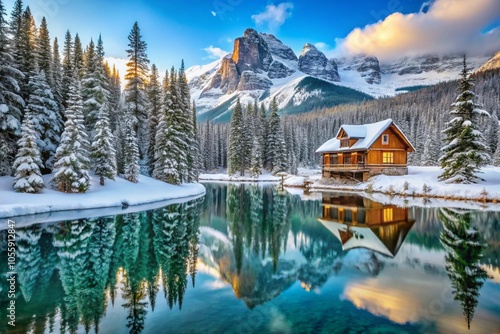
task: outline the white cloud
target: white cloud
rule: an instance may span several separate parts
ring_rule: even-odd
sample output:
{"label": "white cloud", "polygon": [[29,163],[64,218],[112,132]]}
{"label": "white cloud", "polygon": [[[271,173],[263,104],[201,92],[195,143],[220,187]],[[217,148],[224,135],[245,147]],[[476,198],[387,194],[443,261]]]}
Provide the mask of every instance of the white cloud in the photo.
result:
{"label": "white cloud", "polygon": [[325,50],[329,49],[329,45],[323,42],[318,42],[313,45],[317,46],[315,47],[321,50]]}
{"label": "white cloud", "polygon": [[203,49],[203,50],[207,52],[208,56],[208,58],[213,59],[219,59],[227,55],[229,52],[226,51],[221,49],[222,48],[215,47],[212,45],[210,45],[210,46]]}
{"label": "white cloud", "polygon": [[212,16],[216,17],[217,15],[218,14],[214,11],[211,11]]}
{"label": "white cloud", "polygon": [[418,13],[404,14],[397,12],[374,24],[368,25],[363,28],[357,28],[350,32],[346,38],[337,40],[337,52],[362,53],[378,56],[381,60],[386,60],[407,55],[465,53],[469,55],[490,54],[500,49],[500,27],[485,32],[485,30],[500,19],[500,0],[474,0],[473,6],[470,0],[435,0],[424,5]]}
{"label": "white cloud", "polygon": [[277,5],[267,5],[265,11],[251,16],[252,20],[258,25],[262,25],[266,24],[271,31],[275,31],[281,27],[290,16],[291,18],[293,8],[294,8],[293,4],[289,2],[285,2]]}

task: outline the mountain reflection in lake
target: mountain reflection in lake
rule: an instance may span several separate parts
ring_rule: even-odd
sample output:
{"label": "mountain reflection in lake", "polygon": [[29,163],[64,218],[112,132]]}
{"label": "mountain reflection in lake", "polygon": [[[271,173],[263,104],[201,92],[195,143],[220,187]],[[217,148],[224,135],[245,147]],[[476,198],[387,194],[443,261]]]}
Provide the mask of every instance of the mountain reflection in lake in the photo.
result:
{"label": "mountain reflection in lake", "polygon": [[[500,247],[500,214],[496,212],[466,212],[448,208],[405,208],[378,203],[359,196],[325,193],[311,200],[302,200],[300,196],[279,192],[272,186],[208,184],[205,198],[150,211],[98,218],[33,225],[17,229],[17,269],[16,328],[0,321],[0,332],[27,333],[268,333],[368,333],[372,332],[395,333],[461,332],[490,333],[498,329],[500,319],[500,273],[498,260]],[[6,320],[8,282],[1,280],[0,316]],[[7,259],[6,230],[0,233],[0,253]],[[1,261],[0,271],[8,273],[7,261]]]}

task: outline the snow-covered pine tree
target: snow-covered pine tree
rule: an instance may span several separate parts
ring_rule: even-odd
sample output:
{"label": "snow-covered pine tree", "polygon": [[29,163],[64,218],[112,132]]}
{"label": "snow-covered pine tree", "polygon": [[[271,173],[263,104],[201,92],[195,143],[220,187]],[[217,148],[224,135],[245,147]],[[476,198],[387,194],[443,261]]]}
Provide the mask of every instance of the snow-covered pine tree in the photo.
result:
{"label": "snow-covered pine tree", "polygon": [[43,73],[31,72],[28,88],[29,97],[27,101],[26,110],[32,112],[34,127],[38,134],[37,141],[41,154],[42,160],[44,167],[41,173],[47,174],[52,172],[56,151],[60,141],[60,137],[63,127],[63,123],[51,90],[46,80],[44,71]]}
{"label": "snow-covered pine tree", "polygon": [[432,120],[426,128],[425,134],[425,138],[422,155],[420,163],[423,166],[437,166],[437,160],[439,156],[439,148],[440,138],[439,133],[437,133],[435,122]]}
{"label": "snow-covered pine tree", "polygon": [[[198,178],[198,174],[195,165],[196,163],[197,147],[194,128],[193,115],[191,108],[191,104],[190,91],[185,73],[184,62],[182,59],[180,70],[178,72],[177,81],[181,114],[176,116],[177,120],[178,131],[182,134],[182,138],[178,143],[183,151],[184,151],[186,168],[185,170],[179,169],[179,174],[182,175],[183,182],[195,182]],[[182,162],[179,160],[179,168],[182,168]]]}
{"label": "snow-covered pine tree", "polygon": [[245,157],[243,156],[244,152],[242,142],[242,133],[244,125],[243,114],[242,107],[239,99],[238,99],[232,114],[230,125],[230,131],[228,153],[228,174],[231,175],[239,171],[241,176],[243,176],[245,167],[244,162]]}
{"label": "snow-covered pine tree", "polygon": [[500,145],[498,145],[496,150],[492,158],[492,164],[498,167],[500,167]]}
{"label": "snow-covered pine tree", "polygon": [[98,114],[97,121],[93,130],[93,140],[91,150],[92,165],[96,175],[100,177],[100,184],[104,186],[105,178],[114,180],[117,173],[116,160],[114,145],[114,137],[110,129],[109,120],[109,103],[103,103]]}
{"label": "snow-covered pine tree", "polygon": [[154,63],[151,67],[151,73],[147,87],[148,99],[149,103],[148,112],[149,132],[148,155],[148,170],[151,174],[154,168],[155,162],[156,132],[158,123],[162,110],[162,91],[161,84],[159,80],[159,76],[158,69]]}
{"label": "snow-covered pine tree", "polygon": [[137,145],[138,143],[141,171],[148,172],[146,167],[147,161],[148,139],[149,137],[148,132],[147,111],[148,105],[146,87],[148,76],[148,67],[149,61],[147,55],[147,44],[142,39],[139,26],[136,21],[128,37],[129,42],[127,52],[129,59],[127,63],[127,71],[125,77],[127,81],[125,89],[125,110],[133,115],[132,124],[133,128],[138,138]]}
{"label": "snow-covered pine tree", "polygon": [[36,143],[37,139],[37,135],[32,121],[33,117],[31,112],[27,110],[22,126],[22,130],[21,137],[18,142],[19,149],[13,167],[15,171],[13,186],[14,189],[19,192],[32,193],[38,193],[45,186],[42,178],[40,169],[42,166],[41,154]]}
{"label": "snow-covered pine tree", "polygon": [[153,175],[156,179],[173,184],[179,184],[182,182],[178,166],[178,156],[184,154],[175,143],[175,139],[180,137],[173,125],[173,105],[177,95],[172,98],[172,94],[176,94],[175,83],[175,71],[172,69],[169,80],[168,71],[166,71],[163,83],[163,106],[158,123],[156,131],[155,163]]}
{"label": "snow-covered pine tree", "polygon": [[36,40],[36,57],[39,70],[45,72],[46,81],[52,89],[54,87],[52,65],[53,64],[52,57],[52,47],[46,20],[43,16],[40,26]]}
{"label": "snow-covered pine tree", "polygon": [[114,64],[113,66],[110,78],[110,97],[109,99],[111,112],[110,117],[110,123],[112,131],[115,133],[117,125],[117,120],[118,112],[120,108],[121,88],[121,83],[120,78],[119,71],[116,70],[116,66]]}
{"label": "snow-covered pine tree", "polygon": [[58,190],[71,193],[76,192],[86,192],[90,185],[90,176],[88,172],[89,159],[88,146],[89,148],[88,137],[85,129],[82,103],[78,81],[74,80],[69,87],[69,95],[68,105],[65,112],[66,120],[64,129],[59,147],[57,148],[54,166],[56,171],[52,182]]}
{"label": "snow-covered pine tree", "polygon": [[496,111],[493,111],[492,115],[491,115],[486,134],[487,144],[489,147],[491,155],[492,155],[496,152],[497,148],[499,145],[499,138],[500,132],[499,127],[499,120]]}
{"label": "snow-covered pine tree", "polygon": [[60,55],[59,52],[59,46],[58,39],[54,37],[52,56],[52,74],[53,84],[52,89],[55,101],[57,102],[60,115],[62,120],[63,118],[64,110],[62,92],[63,92],[62,85],[62,79],[63,75]]}
{"label": "snow-covered pine tree", "polygon": [[193,100],[191,109],[192,113],[192,117],[191,119],[193,123],[193,138],[194,138],[192,150],[193,158],[193,167],[191,171],[192,175],[192,179],[191,182],[198,181],[200,171],[202,167],[202,161],[200,148],[200,144],[199,133],[197,123],[197,113],[195,101]]}
{"label": "snow-covered pine tree", "polygon": [[[98,115],[103,105],[108,101],[110,93],[109,90],[109,83],[105,73],[104,60],[104,51],[101,37],[99,37],[97,47],[97,49],[92,40],[86,50],[85,55],[84,75],[81,82],[82,88],[82,94],[85,122],[86,129],[92,138],[93,134],[92,131],[95,127]],[[107,106],[108,111],[111,109]]]}
{"label": "snow-covered pine tree", "polygon": [[16,0],[13,7],[11,14],[10,23],[8,29],[12,40],[11,41],[10,45],[11,52],[15,60],[15,65],[18,70],[20,65],[18,61],[20,56],[19,55],[21,47],[21,34],[23,21],[22,20],[24,9],[22,0]]}
{"label": "snow-covered pine tree", "polygon": [[283,130],[278,112],[278,105],[275,97],[272,99],[270,107],[270,113],[268,125],[267,140],[266,160],[268,163],[269,170],[275,173],[286,171],[287,167],[286,144],[285,145]]}
{"label": "snow-covered pine tree", "polygon": [[130,114],[130,111],[125,111],[125,131],[123,145],[123,152],[124,178],[129,181],[134,183],[138,183],[138,177],[140,172],[139,157],[139,151],[137,141],[137,136],[134,129],[133,120],[133,115]]}
{"label": "snow-covered pine tree", "polygon": [[474,85],[470,77],[470,68],[467,67],[466,57],[464,55],[462,71],[458,89],[459,94],[452,106],[453,108],[450,112],[452,119],[447,123],[447,127],[443,132],[446,136],[445,140],[446,144],[441,150],[443,153],[439,160],[443,172],[439,177],[439,179],[448,183],[463,183],[467,184],[474,183],[481,179],[477,175],[481,166],[485,165],[489,160],[488,147],[482,134],[478,129],[478,118],[481,116],[489,116],[488,112],[479,108],[482,106],[473,101],[478,97],[472,90]]}
{"label": "snow-covered pine tree", "polygon": [[62,80],[61,78],[62,86],[62,96],[63,106],[66,108],[68,104],[69,96],[69,87],[71,86],[73,79],[74,68],[73,61],[73,42],[71,34],[69,30],[65,34],[64,48],[63,52],[62,73]]}
{"label": "snow-covered pine tree", "polygon": [[24,77],[20,84],[21,90],[21,95],[23,99],[27,100],[29,93],[28,91],[29,75],[35,71],[37,67],[36,48],[36,43],[37,29],[29,7],[27,7],[23,13],[22,18],[22,27],[20,37],[17,63],[19,69],[24,75]]}
{"label": "snow-covered pine tree", "polygon": [[83,77],[85,71],[84,70],[84,53],[81,41],[78,33],[76,33],[73,43],[73,54],[72,52],[73,60],[72,58],[74,74],[76,75],[77,80],[81,80]]}
{"label": "snow-covered pine tree", "polygon": [[254,136],[252,148],[251,157],[250,170],[251,176],[255,178],[262,174],[262,163],[261,156],[262,158],[261,149],[261,144],[259,141],[257,136]]}
{"label": "snow-covered pine tree", "polygon": [[267,141],[268,131],[268,116],[266,108],[263,102],[260,105],[258,114],[259,116],[259,123],[258,121],[259,126],[258,130],[259,140],[261,143],[261,150],[262,158],[261,158],[263,166],[264,168],[267,164],[267,153],[268,145]]}
{"label": "snow-covered pine tree", "polygon": [[15,41],[8,38],[8,29],[5,17],[5,9],[1,0],[0,1],[0,176],[11,174],[11,169],[15,156],[17,148],[17,141],[21,132],[21,122],[24,105],[24,100],[20,97],[19,83],[23,75],[15,66],[15,62],[14,55],[12,51],[16,48],[12,45]]}

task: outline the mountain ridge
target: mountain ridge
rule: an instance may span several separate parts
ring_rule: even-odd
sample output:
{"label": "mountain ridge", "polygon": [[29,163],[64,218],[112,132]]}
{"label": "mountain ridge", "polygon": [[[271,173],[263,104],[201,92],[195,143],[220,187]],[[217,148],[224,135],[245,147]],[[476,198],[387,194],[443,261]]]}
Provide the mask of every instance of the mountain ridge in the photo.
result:
{"label": "mountain ridge", "polygon": [[[404,87],[428,86],[458,78],[464,56],[442,56],[430,55],[411,57],[403,57],[389,63],[381,63],[377,57],[370,55],[358,55],[330,59],[312,44],[306,42],[299,56],[288,46],[272,34],[259,33],[250,28],[245,30],[243,36],[235,39],[233,50],[222,58],[209,64],[190,67],[186,71],[192,96],[197,105],[200,117],[204,119],[227,119],[237,98],[243,103],[252,102],[256,99],[267,104],[275,97],[282,113],[308,112],[320,108],[332,107],[338,104],[355,102],[373,98],[396,95],[405,91]],[[474,57],[468,59],[469,66],[477,69],[489,61],[491,66],[500,67],[500,52],[492,57]],[[346,94],[350,98],[332,98],[325,104],[325,96],[332,94]],[[305,78],[314,78],[325,83],[310,85]],[[301,105],[309,106],[314,109],[309,110]],[[335,88],[344,86],[343,90]],[[314,86],[314,90],[307,89]]]}

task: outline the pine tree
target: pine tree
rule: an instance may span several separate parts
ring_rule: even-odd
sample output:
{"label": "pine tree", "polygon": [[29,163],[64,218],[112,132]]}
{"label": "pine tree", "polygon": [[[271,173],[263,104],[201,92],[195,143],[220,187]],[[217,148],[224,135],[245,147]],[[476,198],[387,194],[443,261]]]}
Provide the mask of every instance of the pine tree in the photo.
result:
{"label": "pine tree", "polygon": [[242,133],[244,125],[242,107],[239,99],[238,99],[232,114],[230,126],[230,132],[228,152],[228,174],[232,175],[238,171],[242,177],[244,174],[244,151],[242,148]]}
{"label": "pine tree", "polygon": [[29,110],[33,116],[34,127],[38,134],[38,144],[41,154],[44,166],[42,173],[47,174],[52,172],[56,150],[60,141],[60,136],[63,127],[63,123],[51,90],[46,80],[44,72],[38,73],[34,72],[30,76],[29,86],[28,87],[29,97],[27,101],[26,110]]}
{"label": "pine tree", "polygon": [[29,95],[28,88],[29,78],[30,74],[35,72],[37,68],[36,47],[36,43],[37,29],[29,7],[27,7],[23,13],[22,18],[22,29],[21,29],[17,62],[19,70],[24,74],[24,78],[21,82],[21,95],[26,101]]}
{"label": "pine tree", "polygon": [[104,186],[104,179],[106,178],[114,180],[117,173],[116,160],[114,145],[114,137],[110,130],[109,119],[109,114],[108,103],[104,103],[101,107],[98,114],[98,118],[93,131],[94,134],[91,151],[91,156],[95,173],[100,177],[100,184]]}
{"label": "pine tree", "polygon": [[137,134],[138,140],[139,155],[142,169],[146,171],[148,140],[148,132],[147,111],[148,105],[146,89],[146,85],[148,77],[148,67],[149,61],[147,57],[147,44],[142,39],[139,27],[136,21],[128,37],[129,42],[127,52],[129,59],[127,63],[127,71],[125,78],[127,82],[125,90],[125,96],[126,110],[132,114],[132,125],[135,133]]}
{"label": "pine tree", "polygon": [[447,124],[447,128],[443,131],[446,136],[446,144],[442,149],[443,155],[439,158],[443,172],[438,179],[451,183],[476,183],[480,178],[476,175],[479,171],[480,167],[487,163],[491,156],[487,153],[488,148],[481,132],[477,129],[479,116],[490,115],[485,111],[480,109],[480,105],[474,102],[477,96],[472,90],[473,84],[469,74],[470,70],[467,66],[465,55],[459,85],[459,95],[452,105],[453,109],[449,113],[453,117]]}
{"label": "pine tree", "polygon": [[[193,118],[193,114],[191,107],[190,91],[185,73],[184,62],[182,59],[181,66],[178,73],[177,81],[179,96],[179,101],[180,113],[176,116],[176,121],[173,125],[177,128],[182,137],[177,143],[180,149],[184,153],[178,164],[179,170],[179,174],[182,175],[182,182],[195,182],[198,178],[198,174],[195,167],[196,163],[197,147]],[[186,168],[181,167],[185,164]]]}
{"label": "pine tree", "polygon": [[163,87],[164,94],[163,109],[160,115],[156,131],[155,165],[153,175],[156,179],[173,184],[179,184],[182,182],[179,173],[178,162],[177,157],[183,154],[175,144],[174,139],[179,136],[172,124],[173,124],[173,106],[175,98],[171,94],[176,94],[175,79],[175,71],[172,69],[169,80],[167,71],[164,78]]}
{"label": "pine tree", "polygon": [[28,111],[23,122],[21,138],[18,142],[19,149],[13,167],[15,171],[13,186],[16,191],[28,193],[39,193],[44,186],[44,182],[41,176],[40,168],[42,167],[41,155],[36,143],[37,135],[32,122],[33,115]]}
{"label": "pine tree", "polygon": [[53,72],[52,47],[46,20],[44,16],[43,18],[38,32],[36,43],[36,53],[38,68],[41,72],[42,70],[45,74],[46,80],[52,90],[54,87]]}
{"label": "pine tree", "polygon": [[125,136],[123,146],[123,151],[124,178],[130,182],[137,183],[140,170],[139,161],[139,151],[137,143],[137,136],[134,129],[133,122],[133,116],[128,112],[126,112],[125,129]]}
{"label": "pine tree", "polygon": [[283,129],[281,125],[280,118],[278,114],[278,105],[275,97],[273,99],[270,108],[270,113],[268,126],[267,139],[266,161],[267,161],[269,170],[275,173],[286,171],[287,167],[286,145],[284,139]]}
{"label": "pine tree", "polygon": [[22,78],[23,74],[16,67],[14,53],[10,50],[15,50],[15,40],[9,40],[8,35],[7,26],[5,18],[5,9],[1,0],[0,1],[0,176],[11,174],[11,167],[14,160],[17,148],[16,143],[21,132],[21,122],[24,105],[24,101],[20,95],[19,82]]}
{"label": "pine tree", "polygon": [[62,97],[63,105],[65,108],[68,106],[69,94],[69,88],[73,80],[74,67],[73,60],[73,43],[71,35],[68,29],[65,35],[64,49],[63,51],[62,74]]}
{"label": "pine tree", "polygon": [[262,158],[261,149],[261,144],[259,141],[257,136],[255,136],[253,141],[251,157],[251,161],[250,170],[252,177],[258,177],[261,173],[262,175],[262,163],[261,156]]}
{"label": "pine tree", "polygon": [[61,142],[56,153],[54,168],[57,169],[53,181],[57,189],[64,192],[86,192],[90,185],[90,177],[87,169],[89,164],[88,153],[87,149],[89,145],[84,125],[83,108],[78,83],[74,81],[69,88],[69,95],[68,106],[66,110],[66,119],[64,131],[61,137]]}
{"label": "pine tree", "polygon": [[80,80],[83,78],[84,72],[84,54],[82,44],[80,39],[78,33],[77,33],[74,38],[73,45],[73,54],[72,52],[73,60],[72,58],[73,65],[73,69],[77,79]]}
{"label": "pine tree", "polygon": [[158,126],[159,118],[161,117],[162,105],[162,90],[161,85],[159,80],[159,76],[158,69],[154,63],[151,68],[151,73],[148,84],[147,89],[149,103],[148,112],[149,131],[150,139],[149,137],[148,156],[148,167],[149,171],[153,171],[155,163],[156,134],[156,132]]}
{"label": "pine tree", "polygon": [[9,29],[9,33],[12,39],[10,46],[11,51],[14,58],[16,68],[20,70],[20,64],[19,60],[20,58],[21,40],[21,36],[23,28],[23,15],[24,9],[22,0],[16,0],[11,14],[10,24]]}
{"label": "pine tree", "polygon": [[52,57],[52,66],[51,64],[52,72],[52,76],[53,84],[52,89],[55,101],[57,102],[60,115],[63,120],[64,109],[63,102],[63,96],[62,79],[63,75],[60,55],[59,52],[59,47],[58,40],[56,37],[53,42]]}
{"label": "pine tree", "polygon": [[200,140],[198,128],[197,123],[197,114],[196,105],[193,100],[191,111],[192,109],[192,114],[193,130],[194,134],[193,139],[194,137],[192,149],[193,161],[193,166],[191,170],[191,182],[198,181],[200,171],[202,167],[202,159],[200,149]]}
{"label": "pine tree", "polygon": [[[104,60],[104,53],[101,36],[99,37],[97,47],[97,49],[92,40],[90,43],[85,54],[85,60],[84,75],[82,81],[82,94],[86,128],[92,137],[93,136],[92,131],[95,127],[98,115],[103,105],[108,102],[110,94],[109,89],[109,83],[105,73]],[[106,108],[110,109],[108,105]]]}
{"label": "pine tree", "polygon": [[487,143],[489,147],[491,155],[494,155],[499,145],[499,138],[500,132],[499,127],[499,120],[496,111],[493,111],[488,126],[486,134],[487,139]]}

